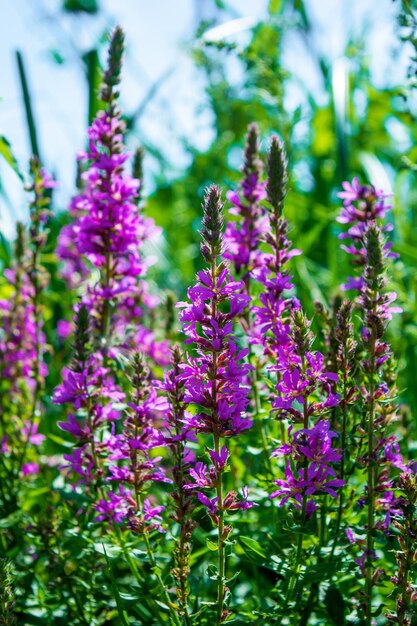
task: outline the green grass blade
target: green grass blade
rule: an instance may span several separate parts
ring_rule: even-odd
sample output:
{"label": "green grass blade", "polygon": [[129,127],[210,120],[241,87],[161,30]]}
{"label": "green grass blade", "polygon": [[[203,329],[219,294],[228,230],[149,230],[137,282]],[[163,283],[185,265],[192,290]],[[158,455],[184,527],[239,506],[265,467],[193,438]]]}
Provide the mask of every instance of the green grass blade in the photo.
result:
{"label": "green grass blade", "polygon": [[40,158],[40,153],[36,127],[32,105],[32,100],[28,84],[27,75],[22,54],[19,50],[16,50],[16,56],[19,78],[22,90],[23,101],[28,129],[32,155]]}

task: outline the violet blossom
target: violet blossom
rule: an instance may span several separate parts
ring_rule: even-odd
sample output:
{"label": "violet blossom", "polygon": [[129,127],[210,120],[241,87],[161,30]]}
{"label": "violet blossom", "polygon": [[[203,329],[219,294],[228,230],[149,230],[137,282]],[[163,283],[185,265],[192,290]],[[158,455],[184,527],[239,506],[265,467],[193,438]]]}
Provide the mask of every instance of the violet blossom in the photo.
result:
{"label": "violet blossom", "polygon": [[287,239],[288,223],[282,214],[287,182],[287,163],[284,147],[278,136],[272,136],[268,159],[268,177],[266,187],[270,228],[265,234],[264,239],[271,251],[262,254],[258,266],[252,273],[253,278],[261,285],[262,290],[259,296],[260,304],[250,307],[254,317],[254,328],[250,342],[263,345],[265,353],[270,357],[272,361],[276,361],[278,352],[287,350],[290,341],[289,337],[290,327],[290,314],[293,309],[299,308],[299,303],[294,297],[290,296],[293,286],[291,278],[285,269],[286,264],[291,258],[300,254],[299,250],[291,248],[291,242]]}
{"label": "violet blossom", "polygon": [[[233,528],[225,523],[226,512],[237,508],[246,509],[251,505],[244,492],[242,502],[234,490],[224,494],[223,476],[226,469],[227,453],[224,438],[238,435],[251,426],[251,420],[245,416],[249,400],[247,379],[250,366],[242,361],[249,351],[239,349],[232,324],[247,306],[250,300],[249,296],[241,292],[244,286],[242,281],[234,281],[225,262],[221,257],[223,250],[223,231],[222,208],[219,189],[213,185],[205,193],[201,252],[208,267],[197,274],[197,284],[188,291],[189,302],[179,304],[182,309],[180,316],[187,343],[194,348],[194,353],[182,367],[181,380],[185,383],[184,403],[196,405],[196,414],[185,419],[186,426],[196,432],[212,435],[214,447],[210,458],[212,465],[208,473],[209,480],[200,485],[205,473],[203,465],[195,469],[195,493],[199,501],[206,509],[218,531],[217,565],[219,573],[217,585],[217,622],[221,622],[229,613],[224,607],[225,590],[223,574],[226,560],[225,543]],[[201,486],[215,494],[200,491]]]}
{"label": "violet blossom", "polygon": [[[3,272],[10,290],[9,298],[0,300],[0,373],[2,380],[1,414],[11,411],[12,418],[9,423],[3,419],[0,431],[1,448],[4,454],[5,467],[9,468],[12,476],[22,473],[26,475],[36,474],[40,464],[30,457],[35,457],[33,446],[39,446],[45,437],[38,432],[40,411],[40,397],[47,373],[45,357],[48,348],[43,327],[43,291],[48,283],[48,276],[41,262],[41,254],[47,240],[47,225],[50,214],[50,190],[56,187],[56,183],[41,165],[37,158],[31,158],[30,163],[30,182],[26,188],[31,194],[28,234],[22,223],[17,223],[17,235],[14,264]],[[18,466],[12,467],[16,461]]]}
{"label": "violet blossom", "polygon": [[344,480],[336,478],[336,473],[332,464],[341,461],[341,451],[332,447],[332,439],[338,435],[330,429],[329,421],[321,420],[314,427],[301,429],[293,433],[293,426],[288,427],[288,442],[282,445],[272,452],[272,456],[288,456],[291,460],[286,461],[284,478],[273,481],[279,488],[270,495],[271,498],[279,498],[281,507],[290,499],[297,508],[304,509],[307,516],[311,515],[316,508],[316,502],[308,496],[326,493],[336,498],[336,490],[345,484]]}
{"label": "violet blossom", "polygon": [[367,506],[366,545],[362,559],[358,559],[365,581],[365,592],[366,596],[365,613],[370,624],[372,609],[373,589],[379,578],[379,570],[375,568],[376,552],[374,546],[377,539],[376,530],[388,532],[392,516],[396,514],[396,504],[393,495],[393,484],[390,472],[393,467],[402,467],[403,463],[394,436],[387,437],[388,425],[395,415],[392,399],[395,393],[394,382],[389,363],[391,353],[390,348],[384,336],[387,324],[394,313],[401,312],[400,307],[392,306],[397,294],[386,291],[386,270],[389,260],[398,257],[391,250],[392,243],[387,243],[385,233],[392,229],[391,225],[385,226],[380,222],[390,207],[385,205],[386,194],[370,186],[362,186],[355,178],[352,184],[344,183],[345,191],[339,194],[345,201],[338,222],[349,225],[349,230],[340,237],[351,239],[352,245],[341,247],[353,257],[354,265],[359,266],[361,273],[344,288],[355,288],[358,293],[356,303],[361,313],[363,324],[361,334],[360,381],[364,415],[364,430],[367,440],[366,453],[358,460],[367,471],[367,482],[364,495],[360,501]]}
{"label": "violet blossom", "polygon": [[225,230],[224,239],[225,246],[224,257],[233,262],[235,269],[238,274],[242,272],[244,282],[248,283],[249,273],[261,263],[262,254],[260,250],[260,243],[269,227],[269,219],[265,208],[261,203],[266,198],[265,183],[261,179],[263,167],[262,162],[259,157],[259,132],[256,124],[251,124],[248,129],[244,157],[244,164],[242,169],[244,177],[239,191],[230,191],[226,193],[227,199],[234,205],[229,214],[239,217],[237,221],[228,222]]}
{"label": "violet blossom", "polygon": [[[87,287],[82,296],[82,301],[89,311],[97,339],[97,348],[105,348],[106,353],[115,356],[120,348],[138,349],[143,353],[147,352],[159,364],[166,365],[169,361],[168,342],[158,340],[152,330],[144,325],[145,310],[155,307],[155,298],[149,295],[144,277],[151,260],[143,258],[142,245],[159,233],[152,219],[144,217],[137,201],[140,182],[125,171],[126,163],[130,155],[125,149],[123,141],[125,126],[117,105],[118,92],[114,88],[120,80],[121,53],[116,63],[114,57],[116,46],[123,50],[123,32],[116,28],[111,42],[108,62],[118,79],[110,79],[110,69],[106,71],[100,97],[106,104],[106,108],[99,111],[88,130],[88,148],[77,157],[88,168],[80,175],[84,184],[80,193],[71,202],[70,210],[73,220],[71,224],[64,226],[60,236],[57,255],[64,263],[63,276],[68,279],[72,287],[87,283]],[[94,282],[94,277],[98,270],[99,280]]]}

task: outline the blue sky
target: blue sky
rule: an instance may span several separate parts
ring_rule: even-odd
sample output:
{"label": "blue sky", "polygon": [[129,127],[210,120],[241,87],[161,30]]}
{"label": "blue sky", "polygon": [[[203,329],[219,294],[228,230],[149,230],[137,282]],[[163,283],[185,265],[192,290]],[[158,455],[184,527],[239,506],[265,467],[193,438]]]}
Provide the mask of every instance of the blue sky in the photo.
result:
{"label": "blue sky", "polygon": [[[29,146],[16,69],[15,49],[21,50],[25,58],[39,131],[41,152],[47,166],[55,172],[61,182],[58,200],[61,207],[66,205],[73,189],[75,154],[84,144],[87,113],[87,97],[82,67],[76,50],[88,50],[99,34],[114,23],[120,23],[125,28],[128,46],[121,101],[128,111],[136,108],[154,82],[164,77],[163,85],[143,116],[139,130],[155,145],[164,146],[167,155],[179,171],[187,164],[179,144],[172,140],[172,135],[189,137],[193,143],[203,148],[211,140],[210,117],[199,110],[203,101],[203,85],[187,54],[187,46],[199,16],[211,13],[212,0],[103,0],[105,19],[62,17],[59,0],[0,0],[1,19],[0,24],[0,132],[8,138],[23,168],[29,155]],[[398,59],[391,57],[395,44],[395,16],[399,4],[388,0],[308,0],[306,4],[314,24],[315,46],[328,58],[335,60],[342,55],[347,38],[370,26],[369,48],[375,78],[381,85],[398,78]],[[290,36],[286,45],[286,65],[320,97],[320,83],[307,48],[300,38]],[[0,162],[0,169],[10,201],[9,207],[0,199],[1,229],[8,235],[12,232],[14,219],[25,216],[25,202],[18,179]],[[260,18],[266,14],[266,0],[235,0],[229,3],[236,9],[233,17]],[[52,59],[52,50],[59,50],[65,62],[59,66]],[[404,53],[399,66],[404,74]],[[238,42],[246,33],[233,36]]]}

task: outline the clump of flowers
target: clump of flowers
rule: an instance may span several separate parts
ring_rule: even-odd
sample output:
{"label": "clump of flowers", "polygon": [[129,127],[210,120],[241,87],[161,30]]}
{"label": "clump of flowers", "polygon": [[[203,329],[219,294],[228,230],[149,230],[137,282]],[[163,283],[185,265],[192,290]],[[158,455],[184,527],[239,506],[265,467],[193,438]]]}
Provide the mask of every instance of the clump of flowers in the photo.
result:
{"label": "clump of flowers", "polygon": [[[228,510],[251,506],[247,499],[247,490],[243,494],[243,500],[239,503],[237,493],[230,491],[224,495],[223,476],[227,467],[229,453],[226,445],[221,443],[225,438],[235,436],[251,426],[251,421],[245,415],[248,399],[247,375],[250,367],[242,362],[248,350],[241,350],[234,335],[233,322],[249,303],[250,297],[242,293],[243,283],[232,279],[225,261],[221,259],[223,248],[223,232],[222,207],[219,188],[211,186],[205,195],[201,252],[209,268],[198,273],[198,283],[188,291],[189,303],[181,303],[182,310],[180,315],[187,343],[193,346],[197,356],[190,356],[187,363],[182,366],[181,378],[185,384],[186,392],[184,397],[185,403],[197,405],[197,412],[186,419],[186,425],[197,433],[212,434],[214,448],[209,450],[210,468],[200,461],[190,472],[191,480],[187,487],[196,491],[198,499],[206,508],[218,531],[218,566],[217,619],[219,624],[226,619],[228,612],[224,607],[225,593],[225,545],[232,530],[230,526],[225,524],[225,516]],[[214,491],[215,495],[211,497],[206,494],[206,490]]]}
{"label": "clump of flowers", "polygon": [[197,524],[193,517],[193,512],[196,505],[193,490],[187,485],[190,475],[198,478],[198,470],[194,468],[195,456],[189,446],[189,441],[197,441],[195,433],[187,424],[185,393],[185,386],[181,366],[184,360],[184,355],[179,347],[175,346],[172,351],[172,367],[165,375],[164,380],[159,386],[166,394],[168,401],[168,406],[164,414],[164,442],[171,449],[174,464],[172,468],[173,488],[172,494],[173,502],[172,520],[178,524],[179,529],[174,554],[174,565],[172,572],[175,581],[179,608],[179,615],[183,617],[187,626],[190,622],[188,600],[190,594],[189,577],[190,570],[191,542],[193,531]]}
{"label": "clump of flowers", "polygon": [[[41,262],[41,255],[47,239],[47,223],[49,218],[50,192],[56,184],[41,165],[38,159],[33,158],[30,162],[30,181],[26,188],[33,196],[30,206],[28,234],[23,224],[18,223],[14,265],[4,272],[11,295],[11,298],[0,300],[0,372],[1,376],[0,423],[0,437],[1,451],[10,476],[38,474],[39,466],[32,446],[39,446],[45,437],[37,432],[39,426],[40,410],[40,395],[44,385],[47,369],[44,358],[47,351],[47,346],[43,326],[42,292],[49,280]],[[4,418],[9,412],[12,416],[12,420],[9,424]],[[13,497],[13,488],[7,499]]]}
{"label": "clump of flowers", "polygon": [[[340,194],[345,202],[339,221],[350,225],[344,237],[352,239],[352,246],[342,246],[354,258],[354,264],[360,268],[359,276],[349,280],[345,288],[353,288],[358,292],[356,303],[362,315],[360,370],[359,381],[365,416],[360,429],[366,442],[366,453],[359,458],[367,473],[366,493],[360,500],[360,507],[367,506],[366,547],[362,557],[357,559],[365,579],[365,594],[363,608],[368,625],[372,624],[372,607],[373,589],[384,572],[375,567],[375,533],[377,529],[387,530],[391,517],[396,511],[390,467],[405,467],[394,436],[388,436],[387,427],[396,414],[393,402],[395,391],[393,372],[390,363],[390,348],[385,338],[386,327],[393,314],[402,310],[392,305],[397,295],[392,292],[386,292],[386,270],[389,259],[396,258],[383,234],[392,229],[385,227],[377,220],[384,217],[389,207],[385,205],[386,195],[372,187],[359,185],[358,179],[354,179],[352,185],[344,184],[345,191]],[[377,513],[383,513],[383,520],[377,520]]]}
{"label": "clump of flowers", "polygon": [[63,370],[63,382],[55,389],[53,400],[58,405],[70,405],[71,409],[66,422],[60,422],[59,426],[76,438],[77,444],[73,451],[64,455],[68,469],[78,477],[78,481],[94,487],[91,495],[96,493],[104,478],[103,460],[107,457],[108,447],[104,437],[110,425],[121,417],[118,405],[124,398],[124,394],[115,383],[109,369],[103,366],[103,362],[93,352],[91,342],[91,331],[89,314],[86,307],[81,305],[75,319],[76,328],[72,364]]}
{"label": "clump of flowers", "polygon": [[[270,497],[281,497],[280,505],[285,504],[289,498],[309,517],[317,507],[311,496],[317,493],[327,493],[336,498],[336,489],[343,485],[344,481],[338,478],[332,464],[340,461],[341,455],[339,451],[332,448],[332,441],[337,435],[323,417],[328,411],[338,404],[339,398],[333,389],[338,380],[337,374],[325,370],[324,356],[319,352],[311,350],[312,336],[308,322],[302,313],[298,310],[294,312],[291,339],[292,353],[288,352],[273,370],[279,372],[279,381],[276,386],[277,394],[272,404],[282,418],[286,418],[295,424],[302,423],[303,428],[294,433],[292,424],[288,430],[288,442],[275,450],[273,456],[289,455],[290,459],[286,463],[284,479],[279,479],[274,482],[280,487]],[[312,418],[316,422],[311,426]]]}
{"label": "clump of flowers", "polygon": [[[125,412],[121,434],[112,434],[106,442],[109,451],[107,465],[107,484],[118,485],[120,489],[109,493],[121,518],[125,516],[132,531],[143,533],[155,529],[163,532],[160,513],[164,510],[164,506],[151,507],[151,501],[145,498],[147,484],[155,482],[170,482],[160,464],[161,457],[151,455],[151,451],[163,445],[165,441],[161,431],[155,427],[158,413],[165,408],[165,400],[157,396],[156,390],[149,380],[150,373],[141,355],[136,354],[132,364],[133,373],[130,380],[133,392],[133,396]],[[107,497],[96,505],[96,510],[100,511],[107,506]]]}
{"label": "clump of flowers", "polygon": [[[401,456],[414,448],[410,417],[400,407],[387,326],[397,312],[396,295],[387,288],[387,269],[395,256],[389,238],[387,194],[357,180],[343,184],[343,206],[338,222],[346,226],[342,246],[353,261],[354,275],[326,303],[324,290],[312,319],[303,312],[306,290],[295,290],[303,279],[303,263],[295,265],[297,281],[290,274],[291,258],[301,252],[293,248],[283,207],[288,187],[288,166],[283,141],[273,135],[264,172],[258,128],[250,124],[246,139],[242,181],[237,191],[228,193],[233,219],[224,229],[220,189],[213,184],[204,195],[201,241],[202,266],[183,303],[168,293],[162,320],[145,280],[148,264],[143,248],[156,226],[143,216],[142,149],[135,153],[129,175],[124,140],[125,126],[117,103],[125,36],[117,27],[111,37],[108,62],[100,94],[102,108],[88,130],[88,146],[79,158],[82,184],[70,207],[72,221],[61,233],[59,247],[65,277],[74,292],[73,323],[63,308],[68,299],[52,294],[43,264],[53,262],[46,243],[51,192],[55,184],[35,158],[31,163],[29,228],[19,224],[14,260],[9,263],[4,245],[6,269],[0,288],[0,542],[7,559],[0,559],[0,621],[10,625],[18,622],[107,623],[185,626],[238,622],[306,626],[318,623],[411,626],[417,622],[416,554],[417,463]],[[63,340],[75,329],[71,354],[66,355],[66,341],[52,341],[54,352],[47,345],[57,319],[56,335]],[[182,326],[183,345],[168,349],[176,337],[176,305]],[[55,363],[65,363],[57,387]]]}
{"label": "clump of flowers", "polygon": [[[312,496],[317,493],[326,493],[335,498],[337,494],[335,490],[344,485],[344,480],[336,479],[336,473],[332,464],[340,462],[341,454],[339,450],[332,448],[332,439],[338,435],[330,429],[329,421],[324,420],[319,422],[310,429],[301,429],[292,434],[292,427],[289,428],[289,441],[273,451],[273,456],[289,456],[290,460],[286,461],[285,472],[285,479],[274,481],[280,488],[275,492],[271,494],[272,498],[279,496],[281,498],[280,505],[282,506],[291,498],[299,509],[303,508],[309,517],[316,508],[313,498],[309,498],[303,502],[304,496]],[[291,467],[291,463],[297,468],[294,472]],[[308,464],[307,471],[304,470]]]}
{"label": "clump of flowers", "polygon": [[63,229],[58,250],[59,255],[64,262],[64,276],[74,276],[87,280],[88,272],[93,276],[98,273],[99,279],[88,282],[82,301],[89,311],[95,333],[103,345],[98,346],[111,356],[117,353],[116,348],[139,347],[142,352],[147,351],[157,362],[165,365],[170,361],[167,341],[158,342],[150,329],[143,326],[144,309],[155,306],[155,299],[148,294],[144,279],[149,263],[143,256],[142,249],[144,242],[154,237],[159,232],[152,219],[144,217],[138,203],[138,192],[141,182],[125,171],[126,163],[130,155],[125,149],[123,142],[125,124],[121,117],[121,112],[117,105],[119,94],[116,88],[120,81],[124,39],[123,31],[117,27],[113,33],[109,50],[108,67],[104,75],[100,97],[104,105],[88,130],[88,149],[79,154],[79,158],[87,169],[81,176],[84,186],[80,194],[73,198],[70,209],[74,221]]}
{"label": "clump of flowers", "polygon": [[249,289],[250,272],[262,263],[262,254],[260,250],[260,244],[269,227],[269,221],[267,212],[261,201],[266,198],[265,183],[262,179],[263,165],[259,155],[259,130],[255,124],[251,124],[248,130],[244,155],[243,178],[239,191],[228,191],[226,196],[233,206],[229,213],[239,218],[235,221],[227,223],[224,236],[225,247],[224,256],[232,262],[237,273],[242,275],[246,288]]}

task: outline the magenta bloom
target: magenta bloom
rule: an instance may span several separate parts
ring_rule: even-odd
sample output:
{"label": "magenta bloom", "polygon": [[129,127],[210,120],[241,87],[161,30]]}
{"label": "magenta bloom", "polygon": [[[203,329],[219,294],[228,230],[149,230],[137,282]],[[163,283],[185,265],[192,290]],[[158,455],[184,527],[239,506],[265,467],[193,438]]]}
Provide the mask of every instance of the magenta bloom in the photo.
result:
{"label": "magenta bloom", "polygon": [[[179,303],[183,310],[180,314],[186,336],[186,342],[194,345],[198,356],[189,358],[188,363],[182,366],[182,374],[179,378],[185,382],[185,402],[198,405],[201,409],[196,415],[188,416],[186,424],[197,431],[212,432],[215,426],[221,435],[236,434],[251,426],[251,421],[243,415],[248,404],[246,378],[250,366],[241,362],[248,350],[239,350],[234,336],[233,321],[244,310],[251,298],[241,292],[243,285],[242,281],[234,282],[227,269],[223,269],[214,280],[208,271],[198,272],[198,283],[188,291],[190,303]],[[210,304],[214,301],[218,304],[227,303],[229,311],[224,313],[218,306],[213,314]],[[213,350],[216,355],[215,387],[213,387],[210,373],[213,367]],[[213,422],[213,412],[217,417],[218,423]]]}
{"label": "magenta bloom", "polygon": [[[340,214],[336,219],[339,223],[349,225],[348,230],[340,234],[338,238],[350,241],[349,245],[343,245],[340,247],[353,257],[353,264],[360,266],[366,265],[365,235],[369,226],[381,222],[392,207],[386,204],[386,199],[392,194],[385,194],[382,190],[378,190],[371,185],[360,185],[357,177],[350,183],[346,181],[342,183],[344,190],[337,195],[343,199],[343,207]],[[341,287],[346,290],[353,289],[361,292],[364,286],[364,280],[362,276],[349,277],[347,283]],[[391,252],[392,242],[384,242],[382,250],[386,258],[398,258],[398,254]],[[385,232],[389,232],[393,228],[391,224],[387,224],[381,228]]]}
{"label": "magenta bloom", "polygon": [[[144,311],[157,305],[157,300],[149,295],[144,280],[150,261],[143,258],[142,249],[145,242],[157,236],[159,232],[152,219],[144,218],[137,203],[137,198],[140,181],[125,172],[125,166],[129,155],[124,149],[123,141],[124,125],[117,110],[111,106],[108,111],[100,111],[88,131],[88,149],[78,156],[88,167],[82,176],[84,183],[83,191],[71,201],[70,211],[74,221],[62,229],[58,242],[57,255],[64,263],[63,276],[73,289],[87,282],[87,288],[82,297],[82,302],[88,309],[98,334],[107,336],[106,350],[112,357],[117,353],[116,346],[120,348],[136,348],[147,354],[157,363],[165,366],[169,361],[169,348],[167,342],[157,340],[153,332],[143,325]],[[95,274],[92,267],[100,271],[100,280],[94,283],[92,278]]]}
{"label": "magenta bloom", "polygon": [[243,178],[239,191],[229,191],[226,195],[233,207],[230,211],[230,215],[237,216],[239,220],[229,222],[226,227],[224,237],[225,248],[224,257],[232,262],[237,273],[242,271],[245,279],[249,278],[247,274],[261,263],[260,243],[269,228],[269,219],[265,208],[261,203],[266,197],[265,182],[261,180],[262,172],[262,162],[259,158],[259,134],[256,124],[249,125],[246,141],[243,170]]}
{"label": "magenta bloom", "polygon": [[[330,430],[330,423],[326,420],[321,420],[315,426],[310,429],[304,428],[293,433],[293,426],[289,426],[288,433],[289,443],[284,444],[273,451],[272,456],[282,456],[290,454],[297,463],[307,459],[317,465],[327,466],[331,463],[335,463],[339,462],[341,458],[341,451],[332,448],[332,440],[338,436],[335,432]],[[329,466],[327,471],[334,476],[334,470]]]}
{"label": "magenta bloom", "polygon": [[285,467],[285,475],[284,479],[278,479],[274,481],[279,488],[269,495],[272,498],[280,498],[280,507],[290,500],[297,508],[302,509],[303,499],[306,496],[305,511],[307,517],[313,513],[317,507],[316,503],[313,499],[306,497],[317,494],[327,494],[333,497],[337,496],[336,490],[344,485],[345,481],[334,478],[329,478],[332,474],[327,467],[313,463],[308,466],[307,470],[301,469],[297,471],[293,471],[291,467],[291,463],[288,461]]}

